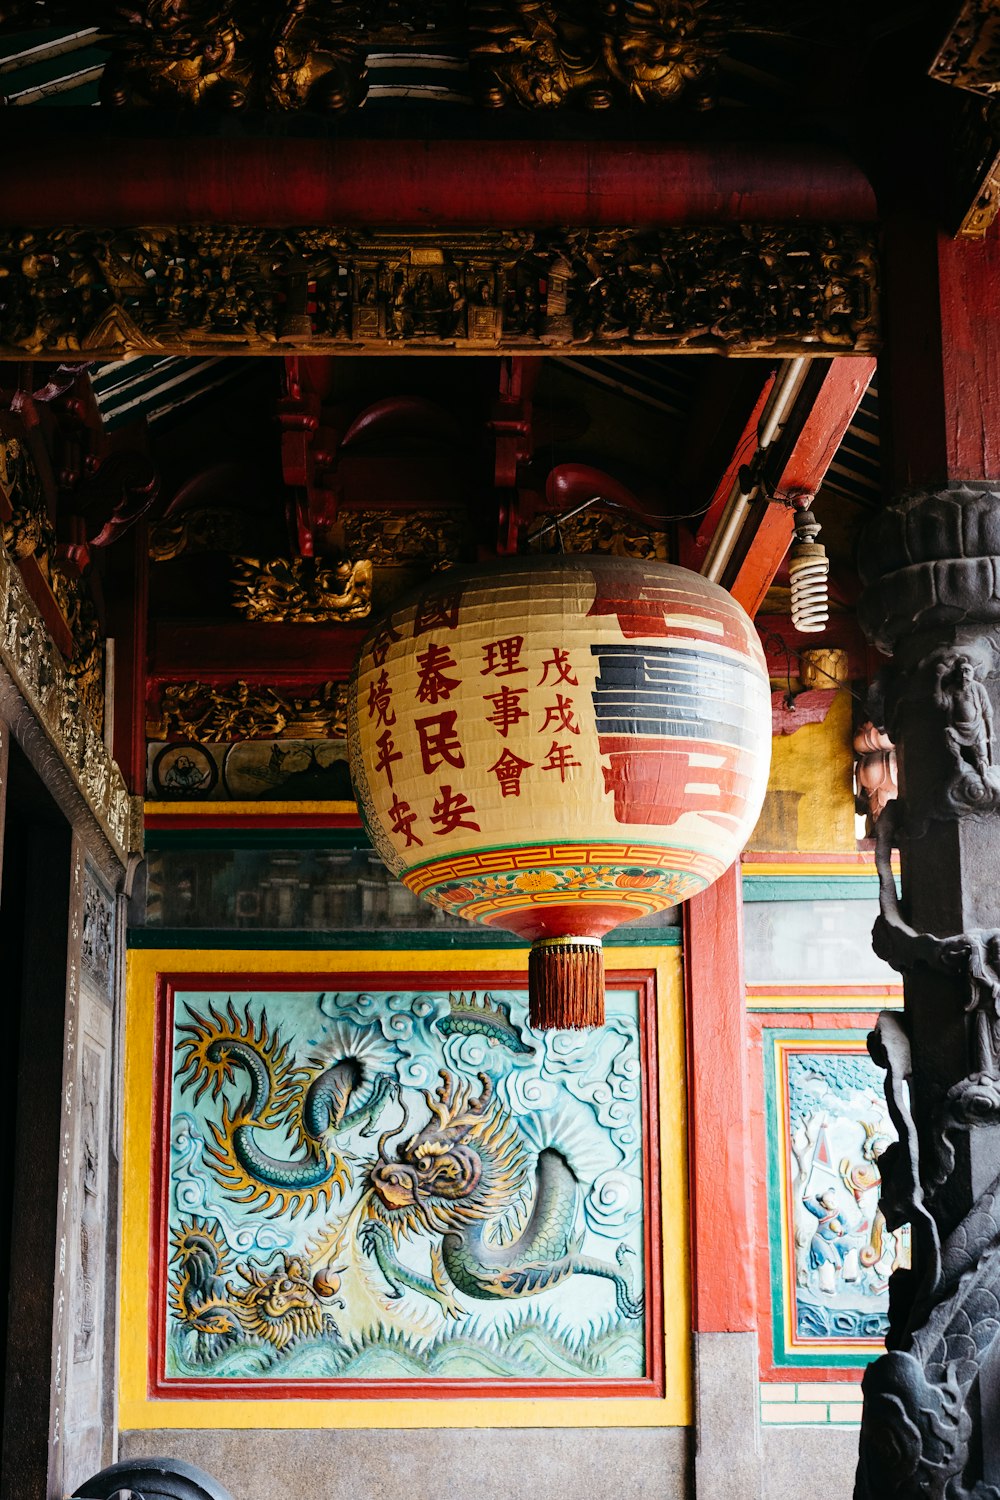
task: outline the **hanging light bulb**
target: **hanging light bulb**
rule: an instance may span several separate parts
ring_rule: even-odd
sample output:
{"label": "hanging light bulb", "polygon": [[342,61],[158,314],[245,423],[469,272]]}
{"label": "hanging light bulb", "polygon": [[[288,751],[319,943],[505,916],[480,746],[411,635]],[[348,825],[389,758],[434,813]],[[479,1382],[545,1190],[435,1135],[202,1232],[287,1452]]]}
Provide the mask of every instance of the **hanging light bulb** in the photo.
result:
{"label": "hanging light bulb", "polygon": [[814,633],[824,630],[828,619],[828,587],[829,561],[824,546],[815,540],[821,528],[810,507],[797,510],[794,523],[795,537],[789,552],[789,570],[791,582],[791,615],[794,628],[801,633]]}

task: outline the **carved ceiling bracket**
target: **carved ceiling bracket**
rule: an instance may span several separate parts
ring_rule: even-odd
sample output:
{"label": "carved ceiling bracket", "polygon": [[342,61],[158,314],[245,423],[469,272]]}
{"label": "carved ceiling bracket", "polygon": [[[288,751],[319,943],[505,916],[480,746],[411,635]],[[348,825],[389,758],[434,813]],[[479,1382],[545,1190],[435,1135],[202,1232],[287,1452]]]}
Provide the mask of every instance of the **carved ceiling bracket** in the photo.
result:
{"label": "carved ceiling bracket", "polygon": [[[77,795],[81,797],[120,864],[127,865],[129,855],[142,849],[142,800],[130,798],[124,779],[88,715],[76,681],[53,644],[35,604],[27,593],[16,564],[0,545],[0,670],[58,755]],[[18,716],[14,732],[28,734],[22,715]]]}

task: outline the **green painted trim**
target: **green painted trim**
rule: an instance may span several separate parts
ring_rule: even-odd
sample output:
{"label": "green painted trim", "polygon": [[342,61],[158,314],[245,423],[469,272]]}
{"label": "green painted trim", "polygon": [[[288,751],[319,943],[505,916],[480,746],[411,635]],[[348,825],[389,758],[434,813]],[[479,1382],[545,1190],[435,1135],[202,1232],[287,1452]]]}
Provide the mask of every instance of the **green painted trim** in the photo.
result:
{"label": "green painted trim", "polygon": [[862,876],[827,877],[764,876],[744,875],[742,881],[744,902],[775,901],[873,900],[878,898],[878,877],[867,873]]}
{"label": "green painted trim", "polygon": [[[231,949],[243,951],[400,950],[442,950],[498,948],[524,949],[527,945],[520,939],[506,933],[480,930],[436,932],[424,931],[346,931],[330,932],[270,930],[185,929],[147,927],[130,929],[127,936],[128,947],[135,949]],[[681,929],[677,927],[615,934],[605,938],[605,948],[659,947],[672,948],[681,946]]]}
{"label": "green painted trim", "polygon": [[274,829],[194,828],[190,829],[147,829],[145,833],[146,853],[201,849],[217,851],[224,850],[308,849],[319,848],[330,849],[371,848],[370,842],[361,828],[278,828]]}
{"label": "green painted trim", "polygon": [[868,1034],[867,1029],[853,1029],[804,1031],[800,1028],[766,1028],[762,1030],[761,1060],[764,1070],[766,1116],[766,1169],[768,1238],[772,1319],[772,1349],[774,1365],[791,1371],[824,1368],[857,1369],[868,1365],[878,1356],[877,1352],[857,1350],[836,1354],[828,1352],[813,1354],[788,1350],[785,1341],[781,1245],[781,1206],[780,1153],[778,1147],[778,1098],[779,1072],[774,1042],[783,1040],[800,1041],[807,1050],[809,1043],[830,1040],[855,1040],[863,1044]]}

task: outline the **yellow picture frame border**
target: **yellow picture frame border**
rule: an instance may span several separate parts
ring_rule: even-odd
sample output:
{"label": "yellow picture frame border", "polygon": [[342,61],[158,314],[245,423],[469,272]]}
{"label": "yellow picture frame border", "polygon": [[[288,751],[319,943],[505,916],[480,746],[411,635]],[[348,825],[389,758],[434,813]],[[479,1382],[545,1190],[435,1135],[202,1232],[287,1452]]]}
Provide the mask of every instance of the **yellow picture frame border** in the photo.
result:
{"label": "yellow picture frame border", "polygon": [[523,972],[527,984],[527,950],[434,950],[266,951],[246,949],[146,949],[129,951],[127,968],[124,1077],[124,1121],[118,1413],[120,1429],[350,1429],[656,1427],[690,1425],[692,1416],[690,1240],[688,1209],[684,997],[680,948],[636,947],[607,953],[610,983],[616,970],[653,972],[656,983],[665,1392],[662,1397],[523,1397],[378,1399],[331,1399],[150,1398],[147,1387],[149,1300],[155,1293],[149,1270],[157,984],[161,975],[201,973],[237,978],[242,974],[431,971],[445,980],[450,971]]}

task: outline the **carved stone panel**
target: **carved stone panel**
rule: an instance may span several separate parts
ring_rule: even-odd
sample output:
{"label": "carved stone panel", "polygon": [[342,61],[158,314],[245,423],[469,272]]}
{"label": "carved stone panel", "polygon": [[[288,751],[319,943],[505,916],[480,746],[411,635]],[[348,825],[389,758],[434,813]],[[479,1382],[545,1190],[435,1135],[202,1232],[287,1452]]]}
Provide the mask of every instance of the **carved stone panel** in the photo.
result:
{"label": "carved stone panel", "polygon": [[111,898],[107,896],[88,871],[85,879],[81,955],[82,972],[91,982],[97,995],[110,1002],[114,972],[114,905]]}

